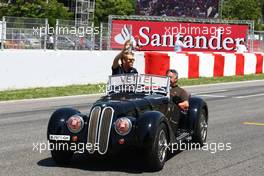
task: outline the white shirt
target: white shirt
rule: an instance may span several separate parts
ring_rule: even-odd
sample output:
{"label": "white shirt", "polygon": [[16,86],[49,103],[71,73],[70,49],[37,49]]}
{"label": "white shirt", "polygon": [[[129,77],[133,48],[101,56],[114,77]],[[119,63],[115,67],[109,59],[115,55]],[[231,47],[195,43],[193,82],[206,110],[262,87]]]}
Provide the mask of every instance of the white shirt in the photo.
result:
{"label": "white shirt", "polygon": [[54,43],[54,39],[51,35],[49,38],[49,43]]}
{"label": "white shirt", "polygon": [[174,51],[177,52],[181,52],[182,50],[182,48],[186,48],[186,46],[181,40],[178,40],[175,42],[175,46]]}
{"label": "white shirt", "polygon": [[243,53],[248,51],[245,45],[243,44],[239,44],[237,45],[235,50],[237,51],[235,52],[242,53]]}

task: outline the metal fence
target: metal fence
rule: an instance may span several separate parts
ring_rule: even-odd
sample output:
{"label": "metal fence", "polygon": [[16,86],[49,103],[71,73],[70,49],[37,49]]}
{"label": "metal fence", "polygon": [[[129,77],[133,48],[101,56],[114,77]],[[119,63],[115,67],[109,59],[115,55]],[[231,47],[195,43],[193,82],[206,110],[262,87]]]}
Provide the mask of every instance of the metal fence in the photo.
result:
{"label": "metal fence", "polygon": [[[0,41],[1,49],[43,49],[66,50],[104,50],[111,49],[111,42],[118,40],[118,36],[112,39],[110,33],[116,31],[121,31],[120,36],[124,38],[124,41],[128,39],[127,37],[131,36],[132,30],[132,26],[127,26],[127,29],[124,29],[124,25],[111,25],[111,21],[97,25],[91,22],[86,24],[80,24],[75,21],[63,20],[56,20],[55,26],[50,26],[47,19],[17,17],[4,17],[0,21]],[[258,52],[264,52],[264,31],[254,31],[252,28],[254,24],[249,24],[250,28],[248,41],[248,45],[251,51]],[[169,18],[166,20],[181,21],[179,22],[189,20],[185,18],[175,18],[171,19]],[[206,22],[199,19],[190,19],[190,22],[199,22],[203,23]],[[210,23],[221,22],[218,20],[209,20]],[[138,19],[138,16],[132,16],[128,19]],[[155,17],[142,17],[141,15],[142,20],[148,20],[145,18],[153,18]],[[158,20],[164,17],[157,17],[153,20]],[[224,21],[220,21],[228,24],[228,21]],[[117,19],[122,19],[119,15]]]}
{"label": "metal fence", "polygon": [[9,17],[3,17],[1,25],[1,38],[0,36],[1,42],[1,48],[4,49],[41,49],[43,45],[44,41],[44,39],[41,34],[43,34],[46,32],[41,29],[45,29],[46,23],[47,25],[47,20],[45,19],[25,18]]}
{"label": "metal fence", "polygon": [[50,26],[47,19],[30,18],[10,17],[3,17],[2,21],[0,24],[0,39],[1,49],[43,49],[66,50],[106,50],[109,37],[108,28],[108,23],[102,23],[96,27],[92,22],[85,24],[76,23],[76,21],[72,20],[56,20],[55,26]]}
{"label": "metal fence", "polygon": [[255,31],[254,36],[253,44],[253,48],[254,52],[264,52],[264,31]]}

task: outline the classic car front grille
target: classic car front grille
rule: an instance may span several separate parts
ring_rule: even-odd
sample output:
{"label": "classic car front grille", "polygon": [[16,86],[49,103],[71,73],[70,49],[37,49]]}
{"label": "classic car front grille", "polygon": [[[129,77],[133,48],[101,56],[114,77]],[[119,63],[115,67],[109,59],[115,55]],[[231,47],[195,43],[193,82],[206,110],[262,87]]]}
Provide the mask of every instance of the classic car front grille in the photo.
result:
{"label": "classic car front grille", "polygon": [[89,125],[88,126],[88,135],[87,142],[88,144],[93,146],[94,147],[89,148],[91,149],[87,151],[90,153],[94,153],[95,146],[94,148],[95,143],[97,142],[97,135],[98,127],[100,119],[101,107],[97,106],[95,106],[90,115]]}
{"label": "classic car front grille", "polygon": [[97,151],[101,154],[105,154],[107,152],[109,139],[110,131],[112,122],[113,114],[114,111],[113,110],[111,107],[107,107],[103,110],[100,124],[99,133],[98,137],[99,136],[98,140],[99,144],[99,151]]}
{"label": "classic car front grille", "polygon": [[[92,154],[96,149],[100,154],[104,154],[106,153],[108,148],[109,138],[111,127],[113,116],[114,110],[110,107],[105,107],[102,111],[101,107],[97,106],[96,105],[91,112],[90,117],[88,128],[88,130],[87,143],[92,146],[88,151],[88,152]],[[94,147],[99,147],[97,148]]]}

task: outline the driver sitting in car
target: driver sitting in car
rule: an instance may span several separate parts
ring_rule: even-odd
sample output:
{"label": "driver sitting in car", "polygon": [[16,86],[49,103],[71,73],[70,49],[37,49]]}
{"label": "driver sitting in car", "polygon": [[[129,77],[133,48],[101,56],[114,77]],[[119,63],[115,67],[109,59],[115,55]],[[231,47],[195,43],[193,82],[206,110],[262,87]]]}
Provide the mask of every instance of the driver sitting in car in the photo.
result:
{"label": "driver sitting in car", "polygon": [[170,69],[166,71],[166,75],[170,78],[170,85],[171,89],[170,90],[170,96],[173,102],[177,104],[180,108],[182,110],[188,110],[189,106],[189,101],[188,103],[189,95],[186,90],[178,86],[177,81],[178,83],[178,72],[174,69]]}
{"label": "driver sitting in car", "polygon": [[[131,40],[129,40],[125,42],[123,50],[116,56],[113,62],[112,67],[112,75],[123,74],[136,74],[138,73],[136,69],[133,66],[135,60],[134,55],[134,54],[132,51],[132,44]],[[120,63],[121,60],[121,65]]]}

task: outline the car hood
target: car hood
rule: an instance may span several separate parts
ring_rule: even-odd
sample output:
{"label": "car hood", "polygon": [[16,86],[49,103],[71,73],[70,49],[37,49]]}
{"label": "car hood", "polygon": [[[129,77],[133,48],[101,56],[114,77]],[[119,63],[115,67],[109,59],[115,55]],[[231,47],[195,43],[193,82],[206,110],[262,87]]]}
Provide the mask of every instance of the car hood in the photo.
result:
{"label": "car hood", "polygon": [[146,95],[125,94],[124,94],[114,94],[112,95],[104,96],[95,103],[94,106],[98,106],[105,107],[109,106],[113,108],[115,112],[115,116],[133,116],[137,117],[138,116],[142,113],[149,110],[153,110],[154,107],[159,105],[160,104],[164,103],[164,100],[168,99],[166,98],[168,97],[157,95],[150,95],[146,96]]}

